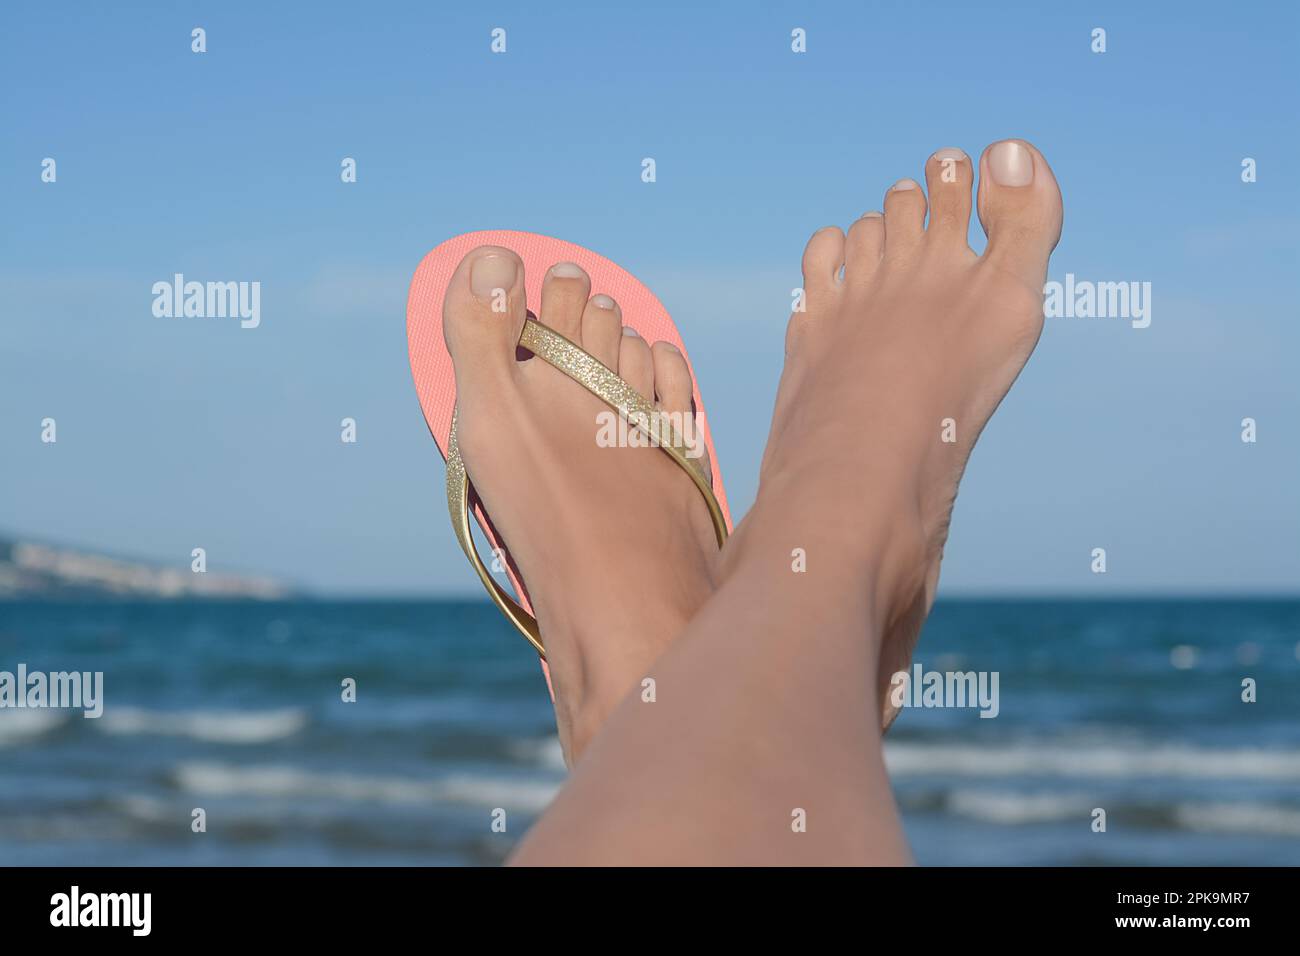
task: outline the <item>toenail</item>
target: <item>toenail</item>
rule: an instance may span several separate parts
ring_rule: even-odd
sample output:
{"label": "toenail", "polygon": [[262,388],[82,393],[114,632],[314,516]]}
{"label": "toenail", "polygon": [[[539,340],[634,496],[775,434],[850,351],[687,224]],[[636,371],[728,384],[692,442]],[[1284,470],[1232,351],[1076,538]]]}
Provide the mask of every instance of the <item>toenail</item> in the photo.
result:
{"label": "toenail", "polygon": [[863,214],[862,219],[870,218],[883,218],[883,214],[881,212],[872,210],[874,211],[869,211]]}
{"label": "toenail", "polygon": [[624,326],[621,333],[625,336],[635,337],[639,337],[635,329],[629,326]]}
{"label": "toenail", "polygon": [[933,154],[932,159],[941,162],[948,160],[959,162],[968,158],[964,152],[958,148],[952,147],[947,147],[937,151]]}
{"label": "toenail", "polygon": [[552,267],[551,272],[553,276],[563,278],[582,278],[585,274],[583,270],[577,265],[571,262],[561,262]]}
{"label": "toenail", "polygon": [[1032,182],[1034,172],[1032,155],[1023,145],[1012,141],[1004,141],[994,145],[990,150],[988,156],[989,171],[995,183],[999,185],[1016,187],[1025,186]]}
{"label": "toenail", "polygon": [[517,266],[512,258],[495,254],[481,256],[473,262],[471,269],[471,290],[476,297],[490,301],[500,293],[513,287],[517,274]]}
{"label": "toenail", "polygon": [[894,191],[901,191],[915,189],[918,185],[914,180],[906,178],[898,181],[890,188]]}
{"label": "toenail", "polygon": [[590,300],[591,304],[599,308],[609,310],[614,308],[615,302],[610,296],[602,294],[597,294]]}

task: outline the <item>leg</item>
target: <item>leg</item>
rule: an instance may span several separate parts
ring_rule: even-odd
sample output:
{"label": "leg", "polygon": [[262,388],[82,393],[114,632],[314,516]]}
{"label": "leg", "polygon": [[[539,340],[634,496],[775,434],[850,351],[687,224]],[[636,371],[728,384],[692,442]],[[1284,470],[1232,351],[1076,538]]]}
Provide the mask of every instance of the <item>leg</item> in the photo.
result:
{"label": "leg", "polygon": [[[879,728],[889,674],[905,665],[933,594],[957,484],[975,440],[1025,363],[1042,329],[1042,280],[1062,223],[1059,191],[1043,156],[1022,141],[991,146],[982,159],[978,210],[991,240],[982,258],[965,245],[974,168],[960,151],[940,151],[926,163],[933,210],[925,228],[926,199],[917,182],[902,180],[886,194],[885,214],[864,216],[845,237],[837,228],[816,234],[804,259],[808,311],[793,317],[787,339],[788,354],[756,504],[724,554],[720,586],[654,668],[656,701],[626,697],[593,743],[566,788],[522,844],[516,863],[901,863],[909,858],[884,769]],[[807,572],[792,571],[792,551],[806,553]],[[791,827],[798,809],[806,812],[806,833]]]}
{"label": "leg", "polygon": [[[656,702],[646,704],[637,694],[622,703],[587,752],[561,796],[526,839],[516,863],[581,863],[716,864],[905,862],[907,854],[882,761],[875,674],[880,612],[857,575],[871,573],[862,544],[817,531],[808,514],[789,511],[766,514],[758,505],[728,557],[725,583],[650,672],[656,682]],[[802,545],[815,560],[838,565],[792,579],[790,550]],[[806,813],[806,833],[792,830],[797,810]]]}

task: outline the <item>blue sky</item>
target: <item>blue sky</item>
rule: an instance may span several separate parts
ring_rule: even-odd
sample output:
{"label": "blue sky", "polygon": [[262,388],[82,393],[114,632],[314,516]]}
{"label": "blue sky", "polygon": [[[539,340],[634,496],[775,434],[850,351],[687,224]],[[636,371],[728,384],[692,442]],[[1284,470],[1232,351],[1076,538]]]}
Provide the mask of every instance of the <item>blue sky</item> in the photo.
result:
{"label": "blue sky", "polygon": [[[191,547],[206,547],[210,568],[276,573],[327,593],[478,593],[447,526],[440,457],[425,428],[408,374],[404,309],[408,278],[425,251],[454,234],[481,228],[531,229],[585,244],[632,270],[667,303],[691,347],[736,513],[750,505],[780,366],[782,334],[804,240],[822,224],[849,224],[941,145],[977,151],[1006,135],[1032,139],[1052,162],[1066,199],[1065,231],[1049,276],[1152,283],[1153,319],[1145,330],[1116,319],[1050,319],[1036,355],[977,448],[960,495],[942,583],[947,594],[1295,591],[1300,584],[1300,408],[1296,61],[1300,19],[1293,4],[975,4],[551,5],[314,4],[214,3],[29,5],[7,11],[0,44],[3,339],[0,343],[0,529],[188,565]],[[154,318],[150,286],[178,271],[194,279],[261,281],[262,326],[247,331],[231,320]],[[1108,574],[1089,573],[1091,548],[1107,548]],[[343,416],[358,420],[358,444],[338,441]],[[340,183],[342,157],[357,158],[358,183]],[[40,443],[42,418],[58,420],[58,444]],[[506,28],[508,53],[489,53],[492,28]],[[192,27],[207,29],[208,53],[190,52]],[[1258,420],[1258,443],[1240,442],[1240,420]],[[807,29],[808,53],[790,53],[792,28]],[[1107,29],[1107,53],[1090,52],[1092,28]],[[57,159],[57,183],[40,182],[42,158]],[[1241,183],[1242,158],[1258,161],[1258,182]],[[658,182],[640,182],[645,156],[657,159]]]}

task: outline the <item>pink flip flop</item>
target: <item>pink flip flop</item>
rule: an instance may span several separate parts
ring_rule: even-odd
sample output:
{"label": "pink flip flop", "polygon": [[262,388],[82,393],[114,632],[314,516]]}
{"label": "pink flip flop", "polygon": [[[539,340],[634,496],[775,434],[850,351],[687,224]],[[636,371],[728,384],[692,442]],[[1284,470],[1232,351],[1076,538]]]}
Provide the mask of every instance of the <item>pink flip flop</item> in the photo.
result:
{"label": "pink flip flop", "polygon": [[[456,388],[452,360],[444,340],[442,321],[443,298],[454,271],[466,254],[478,246],[493,245],[512,249],[524,262],[527,302],[540,302],[543,277],[552,264],[567,261],[578,264],[590,275],[592,292],[610,295],[620,304],[624,325],[633,328],[646,342],[667,341],[686,355],[684,344],[665,307],[647,287],[620,266],[583,247],[551,237],[516,231],[479,231],[449,239],[427,254],[416,269],[410,288],[407,311],[409,359],[417,392],[428,427],[447,463],[448,507],[458,540],[493,601],[545,661],[545,651],[523,580],[473,489],[458,450],[456,438]],[[703,470],[697,451],[694,455],[676,428],[662,423],[653,407],[613,372],[560,334],[528,318],[518,343],[599,397],[682,467],[707,501],[720,547],[731,528],[718,460],[708,428],[698,382],[692,373],[698,437],[707,450],[712,474]],[[515,591],[513,599],[493,578],[474,548],[469,521],[471,513],[497,555]]]}

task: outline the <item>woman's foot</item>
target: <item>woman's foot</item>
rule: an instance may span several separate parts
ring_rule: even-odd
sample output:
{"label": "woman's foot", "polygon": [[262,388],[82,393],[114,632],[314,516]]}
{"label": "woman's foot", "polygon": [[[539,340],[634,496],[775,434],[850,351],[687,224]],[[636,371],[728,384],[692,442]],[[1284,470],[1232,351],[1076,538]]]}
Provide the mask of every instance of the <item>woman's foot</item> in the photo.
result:
{"label": "woman's foot", "polygon": [[[1060,236],[1063,209],[1056,181],[1041,153],[1024,141],[1010,140],[990,145],[981,158],[976,210],[990,241],[980,257],[966,244],[974,175],[970,159],[958,149],[939,150],[924,164],[930,202],[917,182],[902,179],[886,192],[883,213],[867,213],[844,234],[837,226],[818,231],[809,242],[803,261],[807,311],[794,314],[788,328],[786,361],[754,511],[798,508],[796,525],[819,528],[816,541],[832,540],[828,554],[806,554],[808,574],[830,567],[855,567],[856,551],[888,541],[891,554],[870,556],[874,567],[886,559],[873,604],[881,611],[880,689],[886,727],[896,714],[887,694],[890,676],[908,667],[919,629],[932,602],[957,485],[976,439],[1024,365],[1039,338],[1043,322],[1042,295],[1048,259]],[[735,555],[743,553],[746,525],[742,525],[732,543]]]}
{"label": "woman's foot", "polygon": [[[522,260],[506,248],[486,246],[471,251],[453,274],[444,302],[444,335],[455,366],[458,410],[457,437],[468,475],[528,589],[547,652],[561,742],[571,765],[616,703],[647,676],[648,669],[713,589],[719,551],[707,507],[689,477],[660,450],[652,447],[601,447],[598,416],[609,407],[561,372],[538,358],[517,359],[516,349],[527,310]],[[667,342],[649,344],[623,325],[618,304],[607,295],[593,294],[588,276],[573,263],[557,263],[546,274],[537,320],[584,348],[665,412],[691,416],[693,387],[685,357]]]}
{"label": "woman's foot", "polygon": [[521,864],[900,864],[910,858],[888,781],[875,714],[888,709],[883,691],[895,659],[904,660],[934,589],[948,518],[960,475],[975,438],[1027,359],[1042,329],[1041,282],[1061,225],[1060,197],[1048,166],[1033,148],[1018,142],[993,146],[983,157],[978,209],[991,238],[985,256],[976,257],[965,243],[973,174],[969,160],[943,152],[926,163],[931,192],[931,226],[924,229],[925,197],[916,184],[889,192],[883,217],[865,217],[845,236],[836,228],[814,236],[805,258],[807,310],[791,319],[787,360],[756,502],[725,548],[718,588],[655,665],[662,695],[653,707],[629,695],[612,715],[583,762],[513,858]]}

